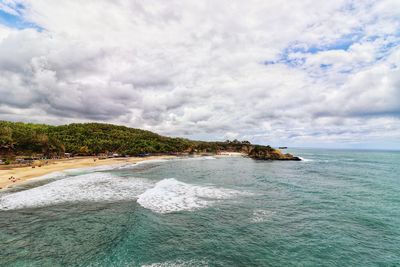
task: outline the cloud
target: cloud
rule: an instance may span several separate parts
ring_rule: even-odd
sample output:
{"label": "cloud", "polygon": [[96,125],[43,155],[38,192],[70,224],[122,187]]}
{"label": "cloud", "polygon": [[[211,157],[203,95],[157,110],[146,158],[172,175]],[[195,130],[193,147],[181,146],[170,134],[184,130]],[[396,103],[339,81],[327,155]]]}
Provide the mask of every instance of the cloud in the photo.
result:
{"label": "cloud", "polygon": [[149,129],[164,134],[209,139],[239,138],[261,143],[307,145],[329,143],[380,142],[400,139],[400,64],[400,7],[398,1],[333,1],[329,3],[308,0],[293,2],[271,1],[184,1],[167,2],[156,0],[148,1],[144,4],[130,1],[73,1],[63,2],[40,0],[6,0],[0,9],[28,22],[23,29],[0,25],[0,119],[61,123],[76,121],[102,121]]}

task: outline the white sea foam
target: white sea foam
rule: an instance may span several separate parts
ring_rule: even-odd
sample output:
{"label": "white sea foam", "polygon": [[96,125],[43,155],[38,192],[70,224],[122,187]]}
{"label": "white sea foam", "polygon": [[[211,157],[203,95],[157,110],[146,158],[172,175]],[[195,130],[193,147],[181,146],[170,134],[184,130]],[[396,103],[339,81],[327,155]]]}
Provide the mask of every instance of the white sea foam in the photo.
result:
{"label": "white sea foam", "polygon": [[[71,169],[60,172],[55,172],[31,180],[47,180],[54,179],[56,180],[44,185],[23,191],[1,195],[0,198],[0,210],[40,207],[69,202],[80,202],[85,201],[100,202],[109,201],[132,200],[138,199],[138,203],[144,207],[152,210],[156,212],[165,213],[184,210],[191,210],[205,207],[218,200],[229,198],[239,193],[238,191],[218,188],[210,186],[199,186],[187,184],[173,179],[165,179],[155,184],[151,181],[147,179],[135,178],[122,178],[106,172],[99,172],[116,169],[133,168],[139,165],[169,161],[166,159],[157,159],[135,163],[92,167],[90,168]],[[192,160],[200,160],[215,159],[214,157],[199,157]]]}
{"label": "white sea foam", "polygon": [[76,168],[72,169],[68,169],[61,171],[53,172],[48,174],[33,178],[27,181],[47,180],[48,179],[63,178],[67,176],[72,175],[86,174],[95,172],[106,171],[116,169],[121,169],[127,167],[127,165],[132,165],[130,164],[118,164],[114,165],[109,165],[90,167]]}
{"label": "white sea foam", "polygon": [[142,161],[135,163],[132,165],[131,165],[132,167],[137,166],[150,164],[159,163],[163,163],[171,160],[169,159],[151,159],[153,160],[148,160]]}
{"label": "white sea foam", "polygon": [[161,180],[155,184],[150,180],[142,178],[122,178],[109,173],[103,173],[95,172],[60,179],[44,185],[23,191],[7,194],[0,196],[0,210],[5,210],[49,206],[63,203],[86,202],[103,202],[129,200],[136,200],[142,206],[155,212],[164,213],[179,211],[189,211],[209,206],[219,200],[231,198],[242,193],[238,191],[210,186],[205,186],[193,185],[181,182],[173,178]]}
{"label": "white sea foam", "polygon": [[213,160],[218,159],[212,156],[197,156],[195,157],[191,157],[181,158],[179,159],[188,160]]}
{"label": "white sea foam", "polygon": [[62,171],[58,172],[54,172],[44,175],[30,179],[29,181],[43,180],[59,178],[62,178],[68,175],[64,172],[60,172]]}
{"label": "white sea foam", "polygon": [[48,184],[31,189],[14,193],[7,194],[0,197],[0,209],[15,209],[35,207],[39,207],[69,202],[73,202],[90,201],[97,202],[129,200],[135,200],[136,196],[155,185],[147,179],[137,178],[122,178],[106,173],[90,173],[57,180]]}
{"label": "white sea foam", "polygon": [[149,189],[139,196],[137,202],[143,207],[159,213],[167,213],[179,211],[189,211],[205,207],[219,200],[231,198],[241,193],[239,191],[220,188],[209,186],[205,186],[193,185],[181,182],[173,178],[170,178],[159,181],[153,188]]}
{"label": "white sea foam", "polygon": [[197,161],[212,160],[216,160],[217,158],[213,156],[183,156],[181,157],[180,157],[168,159],[168,161]]}
{"label": "white sea foam", "polygon": [[310,162],[315,161],[313,159],[309,159],[301,157],[298,157],[304,162]]}
{"label": "white sea foam", "polygon": [[210,156],[200,156],[198,157],[181,157],[166,159],[159,159],[147,160],[135,163],[131,163],[123,165],[124,166],[120,166],[116,169],[134,169],[137,167],[144,165],[146,165],[158,163],[162,163],[174,161],[191,160],[213,160],[217,158]]}
{"label": "white sea foam", "polygon": [[179,261],[171,261],[156,263],[141,265],[141,267],[190,267],[197,266],[195,267],[204,266],[209,266],[207,262],[205,261],[199,261],[195,260],[187,261],[181,261],[177,260]]}
{"label": "white sea foam", "polygon": [[103,165],[91,167],[87,167],[71,169],[67,169],[62,172],[73,175],[75,174],[79,174],[91,172],[94,172],[107,171],[122,168],[132,164],[126,163],[121,163],[119,164]]}
{"label": "white sea foam", "polygon": [[266,221],[275,213],[272,211],[260,209],[258,209],[253,211],[253,216],[251,217],[251,221],[255,223],[258,223]]}

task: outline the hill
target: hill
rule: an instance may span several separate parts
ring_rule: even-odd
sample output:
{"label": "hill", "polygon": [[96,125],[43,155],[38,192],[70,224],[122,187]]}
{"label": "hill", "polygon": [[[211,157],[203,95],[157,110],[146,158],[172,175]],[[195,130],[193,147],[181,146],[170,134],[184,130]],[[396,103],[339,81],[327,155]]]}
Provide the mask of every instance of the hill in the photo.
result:
{"label": "hill", "polygon": [[10,158],[20,155],[27,156],[56,157],[62,157],[67,153],[74,155],[97,155],[111,153],[116,153],[121,155],[136,156],[146,154],[196,153],[218,153],[223,151],[238,152],[244,153],[256,159],[293,160],[299,159],[289,154],[282,154],[280,151],[269,146],[253,145],[246,141],[239,141],[211,142],[197,141],[181,138],[175,138],[163,136],[149,131],[110,124],[94,123],[73,124],[57,126],[42,124],[0,121],[0,156],[3,158]]}

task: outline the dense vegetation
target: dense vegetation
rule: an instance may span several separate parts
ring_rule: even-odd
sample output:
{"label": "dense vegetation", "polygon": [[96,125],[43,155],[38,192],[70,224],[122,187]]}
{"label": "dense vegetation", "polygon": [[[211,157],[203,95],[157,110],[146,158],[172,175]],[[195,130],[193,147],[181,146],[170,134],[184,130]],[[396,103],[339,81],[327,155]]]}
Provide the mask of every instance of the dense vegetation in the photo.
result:
{"label": "dense vegetation", "polygon": [[113,153],[132,156],[150,153],[202,153],[206,152],[211,153],[215,153],[223,151],[240,152],[245,153],[254,158],[259,159],[288,160],[293,160],[293,156],[289,154],[283,154],[279,151],[267,146],[253,145],[246,141],[205,142],[201,141],[196,141],[180,138],[165,137],[149,131],[108,124],[96,123],[72,124],[59,126],[55,126],[40,124],[0,121],[0,156],[3,158],[11,158],[17,156],[63,157],[67,153],[74,155],[97,155]]}
{"label": "dense vegetation", "polygon": [[209,142],[193,141],[181,138],[174,138],[162,136],[149,131],[108,124],[93,123],[77,124],[73,124],[58,126],[54,126],[39,124],[0,121],[0,150],[1,154],[14,154],[27,155],[42,154],[46,156],[62,155],[66,152],[81,155],[97,155],[103,153],[116,153],[124,155],[136,155],[146,153],[156,153],[189,152],[197,151],[206,152],[215,152],[219,149],[223,149],[231,142]]}

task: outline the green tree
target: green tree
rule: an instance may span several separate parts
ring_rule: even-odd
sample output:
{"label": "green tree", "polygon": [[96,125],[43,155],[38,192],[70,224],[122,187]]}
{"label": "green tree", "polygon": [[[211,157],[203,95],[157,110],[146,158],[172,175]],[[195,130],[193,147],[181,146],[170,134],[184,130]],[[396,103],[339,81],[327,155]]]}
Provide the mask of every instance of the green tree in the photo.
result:
{"label": "green tree", "polygon": [[0,127],[0,148],[10,149],[14,148],[14,142],[12,136],[12,134],[13,132],[11,127],[5,126],[7,127]]}

